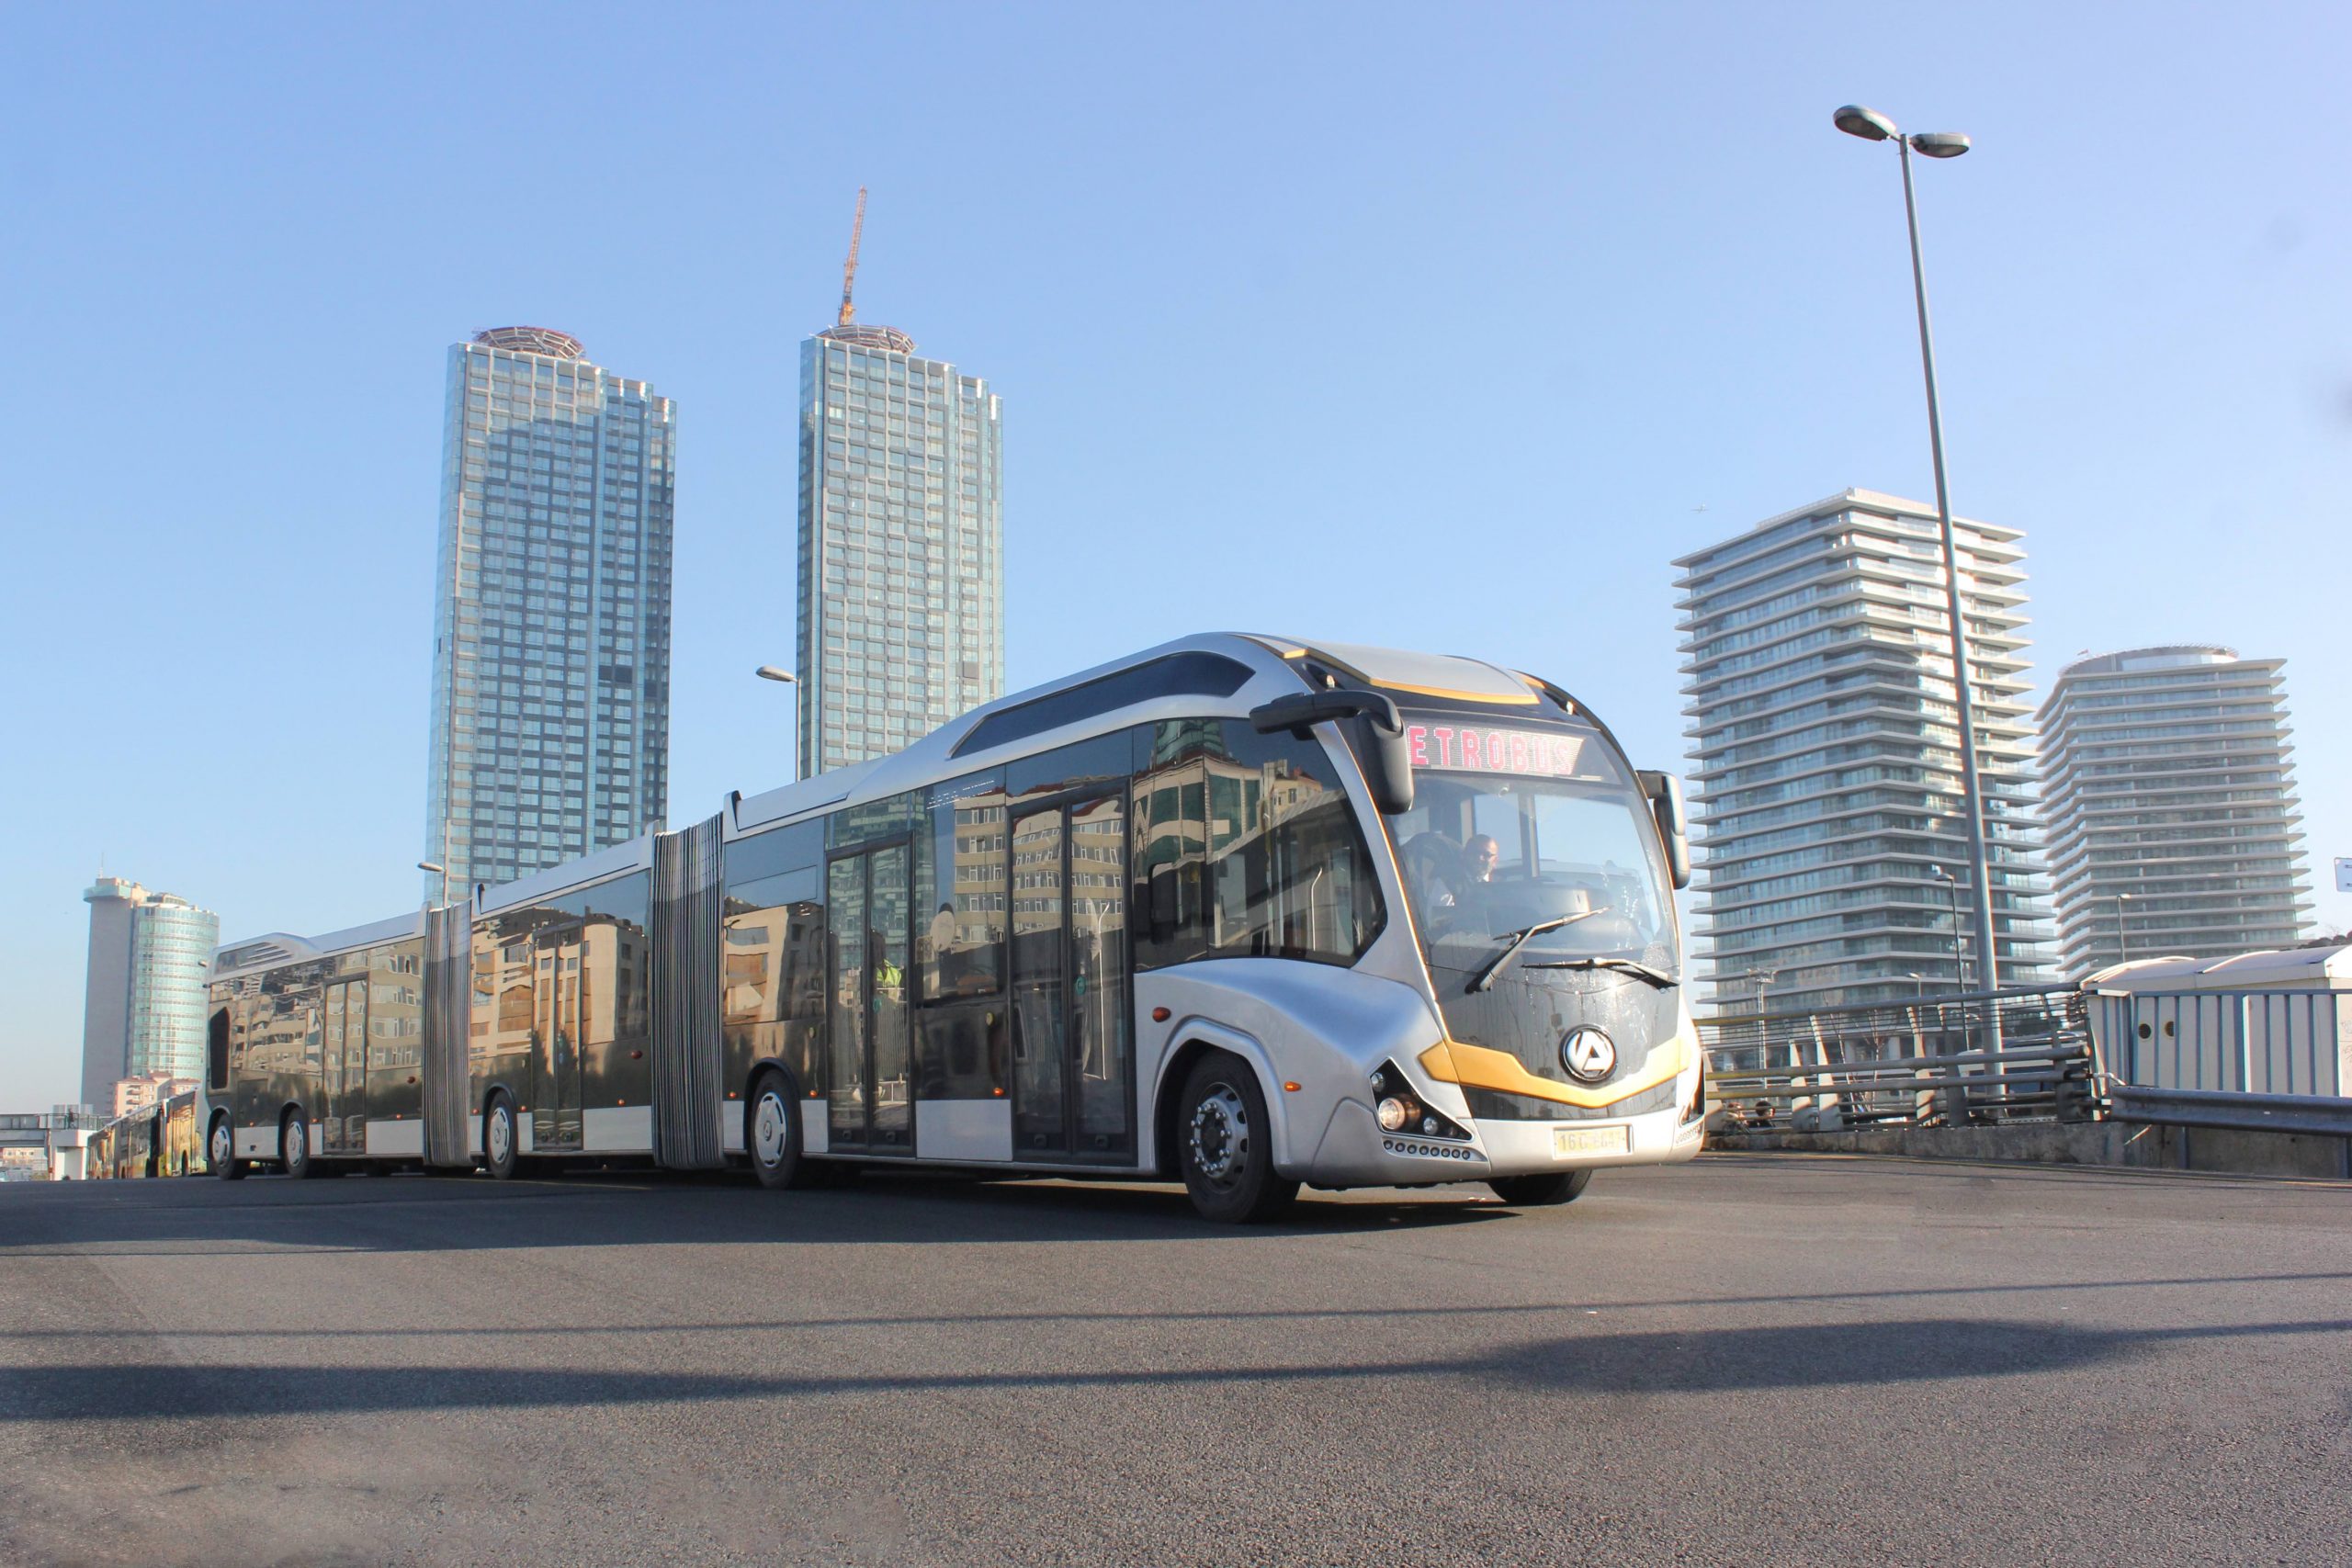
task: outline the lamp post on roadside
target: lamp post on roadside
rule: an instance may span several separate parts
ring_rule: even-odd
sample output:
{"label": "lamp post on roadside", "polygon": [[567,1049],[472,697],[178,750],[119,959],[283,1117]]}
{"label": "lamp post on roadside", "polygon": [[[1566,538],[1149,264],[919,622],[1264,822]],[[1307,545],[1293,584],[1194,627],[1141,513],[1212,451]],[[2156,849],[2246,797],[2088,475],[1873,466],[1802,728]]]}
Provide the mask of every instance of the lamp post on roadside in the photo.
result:
{"label": "lamp post on roadside", "polygon": [[[755,669],[754,673],[758,678],[795,687],[797,695],[797,682],[795,675],[776,665],[763,664]],[[794,743],[792,750],[794,773],[793,779],[796,784],[801,777],[800,762],[797,750],[798,730],[797,704],[794,704],[795,722]]]}
{"label": "lamp post on roadside", "polygon": [[1952,931],[1955,945],[1955,994],[1964,994],[1967,989],[1963,939],[1959,908],[1958,885],[1951,873],[1939,863],[1930,866],[1931,877],[1943,882],[1947,887]]}
{"label": "lamp post on roadside", "polygon": [[416,864],[417,869],[431,874],[437,874],[442,880],[441,904],[446,907],[449,902],[449,874],[445,863],[434,862],[419,861]]}
{"label": "lamp post on roadside", "polygon": [[1988,994],[1999,988],[1984,807],[1973,716],[1972,685],[1955,537],[1946,475],[1932,342],[1910,160],[1913,152],[1942,161],[1969,152],[1971,140],[1963,134],[1946,132],[1904,135],[1887,117],[1862,106],[1848,105],[1836,111],[1832,120],[1840,131],[1870,141],[1894,141],[1899,152],[1925,381],[1951,642],[1969,848],[1973,870],[1981,989]]}

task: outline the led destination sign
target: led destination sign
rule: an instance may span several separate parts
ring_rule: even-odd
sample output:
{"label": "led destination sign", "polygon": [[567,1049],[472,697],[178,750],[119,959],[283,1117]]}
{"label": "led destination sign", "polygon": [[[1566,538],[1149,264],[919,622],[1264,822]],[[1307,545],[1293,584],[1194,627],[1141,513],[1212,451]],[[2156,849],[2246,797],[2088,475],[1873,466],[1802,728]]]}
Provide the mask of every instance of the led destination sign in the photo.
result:
{"label": "led destination sign", "polygon": [[1407,725],[1404,736],[1413,767],[1568,778],[1593,776],[1577,770],[1588,738],[1548,731],[1533,731],[1467,726],[1460,728],[1414,723]]}

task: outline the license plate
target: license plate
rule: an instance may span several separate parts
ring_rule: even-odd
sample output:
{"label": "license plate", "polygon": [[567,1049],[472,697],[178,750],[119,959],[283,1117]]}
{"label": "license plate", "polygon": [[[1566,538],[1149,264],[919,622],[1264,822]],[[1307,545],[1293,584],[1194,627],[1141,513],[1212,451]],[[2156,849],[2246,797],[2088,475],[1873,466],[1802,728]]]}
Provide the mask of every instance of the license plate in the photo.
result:
{"label": "license plate", "polygon": [[1555,1158],[1603,1155],[1623,1155],[1629,1151],[1629,1129],[1623,1125],[1600,1127],[1555,1127],[1554,1132],[1554,1152]]}

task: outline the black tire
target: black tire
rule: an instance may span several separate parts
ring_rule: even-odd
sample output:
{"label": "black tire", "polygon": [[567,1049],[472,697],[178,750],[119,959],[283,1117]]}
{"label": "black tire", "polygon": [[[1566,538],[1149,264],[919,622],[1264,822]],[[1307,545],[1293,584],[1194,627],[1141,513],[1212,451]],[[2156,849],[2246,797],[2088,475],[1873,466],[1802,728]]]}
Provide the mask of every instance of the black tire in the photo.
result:
{"label": "black tire", "polygon": [[214,1176],[226,1180],[242,1179],[247,1173],[247,1162],[234,1156],[234,1130],[230,1117],[226,1111],[215,1114],[207,1136],[208,1161]]}
{"label": "black tire", "polygon": [[519,1166],[519,1123],[511,1098],[502,1090],[492,1094],[483,1111],[483,1168],[493,1179],[505,1180],[514,1178]]}
{"label": "black tire", "polygon": [[234,1126],[228,1113],[224,1111],[215,1112],[208,1125],[205,1145],[206,1159],[209,1172],[218,1179],[227,1180],[241,1179],[245,1173],[242,1162],[234,1157]]}
{"label": "black tire", "polygon": [[1175,1133],[1180,1169],[1193,1203],[1203,1217],[1224,1224],[1257,1224],[1277,1217],[1295,1198],[1300,1183],[1278,1176],[1272,1162],[1271,1124],[1264,1098],[1253,1071],[1238,1058],[1220,1051],[1204,1057],[1191,1071],[1180,1099]]}
{"label": "black tire", "polygon": [[1487,1185],[1503,1202],[1513,1207],[1554,1206],[1569,1202],[1581,1195],[1590,1181],[1593,1173],[1589,1168],[1552,1174],[1488,1179]]}
{"label": "black tire", "polygon": [[772,1068],[756,1077],[745,1108],[745,1146],[753,1171],[763,1187],[777,1190],[808,1184],[801,1158],[803,1136],[798,1097],[787,1074]]}
{"label": "black tire", "polygon": [[311,1148],[310,1124],[297,1108],[287,1111],[281,1119],[279,1164],[282,1171],[288,1178],[298,1179],[307,1179],[318,1174],[319,1165]]}

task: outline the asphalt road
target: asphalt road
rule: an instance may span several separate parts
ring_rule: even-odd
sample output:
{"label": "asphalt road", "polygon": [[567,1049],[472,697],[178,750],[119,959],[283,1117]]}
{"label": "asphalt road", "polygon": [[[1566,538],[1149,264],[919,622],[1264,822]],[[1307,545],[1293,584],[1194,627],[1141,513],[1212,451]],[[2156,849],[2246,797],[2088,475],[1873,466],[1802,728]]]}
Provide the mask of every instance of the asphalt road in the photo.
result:
{"label": "asphalt road", "polygon": [[1711,1156],[1684,1168],[1602,1175],[1574,1206],[1515,1213],[1462,1191],[1310,1199],[1285,1225],[1237,1232],[1198,1223],[1173,1190],[875,1178],[846,1190],[770,1195],[743,1181],[614,1175],[525,1183],[415,1177],[0,1186],[0,1562],[703,1563],[2342,1562],[2352,1559],[2352,1187],[2180,1176],[1768,1156]]}

